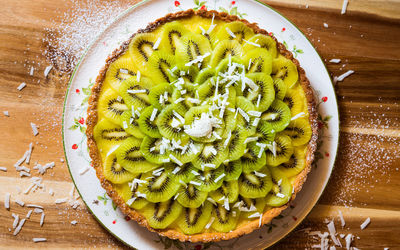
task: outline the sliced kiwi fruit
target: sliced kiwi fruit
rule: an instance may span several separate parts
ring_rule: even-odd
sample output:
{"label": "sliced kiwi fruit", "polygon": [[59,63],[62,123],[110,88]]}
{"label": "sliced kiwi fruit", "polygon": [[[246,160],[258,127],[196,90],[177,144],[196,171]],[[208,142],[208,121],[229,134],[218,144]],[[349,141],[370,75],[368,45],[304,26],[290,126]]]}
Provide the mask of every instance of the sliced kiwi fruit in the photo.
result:
{"label": "sliced kiwi fruit", "polygon": [[245,71],[245,68],[243,60],[238,56],[228,56],[228,57],[221,60],[218,64],[216,68],[216,72],[219,74],[220,73],[227,73],[229,70],[229,75],[240,74]]}
{"label": "sliced kiwi fruit", "polygon": [[221,186],[221,187],[209,193],[209,195],[212,199],[218,203],[223,204],[227,201],[224,200],[228,200],[228,203],[232,203],[236,201],[238,197],[239,193],[239,189],[238,182],[236,181],[224,181]]}
{"label": "sliced kiwi fruit", "polygon": [[181,186],[177,193],[177,196],[178,194],[177,200],[182,206],[190,208],[197,208],[202,205],[207,198],[208,197],[208,193],[207,192],[198,190],[195,185],[191,184],[186,185],[188,186]]}
{"label": "sliced kiwi fruit", "polygon": [[284,98],[283,97],[283,102],[285,102],[287,104],[291,111],[291,115],[292,117],[302,112],[303,108],[304,98],[299,94],[302,93],[293,89],[287,89],[287,91]]}
{"label": "sliced kiwi fruit", "polygon": [[266,155],[262,147],[258,146],[256,142],[252,142],[247,145],[247,151],[239,160],[242,166],[242,171],[245,173],[251,173],[249,172],[260,170],[266,163]]}
{"label": "sliced kiwi fruit", "polygon": [[103,118],[95,125],[93,133],[94,133],[94,138],[99,149],[101,154],[107,154],[110,149],[115,147],[120,144],[128,138],[132,136],[123,129],[123,128],[108,120]]}
{"label": "sliced kiwi fruit", "polygon": [[146,65],[146,72],[149,77],[153,80],[155,84],[158,84],[166,82],[172,82],[173,77],[171,74],[171,70],[169,69],[173,68],[176,63],[175,58],[174,56],[166,52],[160,51],[155,51],[149,58],[149,59]]}
{"label": "sliced kiwi fruit", "polygon": [[242,56],[243,52],[241,45],[237,41],[233,40],[223,40],[225,41],[220,41],[215,47],[213,51],[210,63],[210,67],[215,68],[220,62],[220,61],[226,58],[237,56]]}
{"label": "sliced kiwi fruit", "polygon": [[221,163],[227,159],[229,152],[228,148],[224,147],[223,143],[216,141],[209,143],[204,143],[204,145],[203,149],[199,155],[193,161],[193,165],[198,169],[205,170],[203,169],[212,168],[218,168],[221,164]]}
{"label": "sliced kiwi fruit", "polygon": [[175,200],[171,199],[164,202],[152,203],[144,209],[142,213],[146,217],[147,221],[152,228],[157,229],[163,229],[167,227],[175,221],[180,215],[183,209],[181,205]]}
{"label": "sliced kiwi fruit", "polygon": [[118,91],[122,82],[132,77],[136,77],[137,73],[137,70],[131,58],[125,57],[121,57],[109,65],[104,82],[106,86],[107,83],[108,84],[116,91]]}
{"label": "sliced kiwi fruit", "polygon": [[[176,54],[177,60],[181,63],[186,65],[188,64],[193,65],[199,68],[199,69],[203,69],[207,67],[209,63],[212,51],[211,46],[208,39],[199,34],[191,33],[184,35],[181,39],[181,43],[177,47]],[[198,62],[194,63],[192,62],[200,56],[204,58]]]}
{"label": "sliced kiwi fruit", "polygon": [[239,126],[237,127],[231,131],[231,135],[227,147],[229,151],[228,156],[228,160],[233,161],[239,159],[244,154],[246,149],[246,145],[245,141],[247,137],[247,133],[246,130]]}
{"label": "sliced kiwi fruit", "polygon": [[230,161],[226,163],[224,163],[225,175],[224,180],[227,181],[237,181],[239,178],[242,172],[242,166],[240,162],[241,161]]}
{"label": "sliced kiwi fruit", "polygon": [[240,176],[239,181],[239,194],[246,198],[258,198],[265,197],[272,188],[272,180],[271,173],[267,166],[256,172],[244,173]]}
{"label": "sliced kiwi fruit", "polygon": [[137,33],[132,39],[129,45],[128,52],[129,53],[131,58],[133,58],[133,61],[138,68],[143,68],[144,64],[147,62],[154,51],[153,47],[154,47],[155,42],[157,41],[157,37],[153,34],[149,33]]}
{"label": "sliced kiwi fruit", "polygon": [[209,79],[215,76],[215,69],[213,68],[204,68],[206,69],[202,69],[197,75],[194,82],[195,85],[200,85],[205,82]]}
{"label": "sliced kiwi fruit", "polygon": [[296,65],[290,60],[286,58],[283,56],[279,56],[279,57],[273,60],[271,76],[275,79],[279,78],[283,80],[287,87],[288,88],[292,88],[296,83],[298,79],[298,74]]}
{"label": "sliced kiwi fruit", "polygon": [[250,199],[252,198],[246,198],[241,196],[240,195],[238,199],[240,203],[241,202],[240,206],[242,211],[241,212],[241,217],[248,219],[255,219],[253,218],[248,218],[252,215],[257,212],[262,214],[266,205],[266,202],[264,197],[262,198]]}
{"label": "sliced kiwi fruit", "polygon": [[253,73],[245,75],[257,86],[257,89],[252,89],[246,88],[243,92],[243,96],[250,100],[254,106],[256,110],[262,112],[268,109],[271,104],[275,98],[275,92],[272,78],[268,75],[264,73]]}
{"label": "sliced kiwi fruit", "polygon": [[[153,138],[160,138],[162,137],[156,124],[158,117],[160,111],[155,109],[153,106],[149,106],[142,111],[139,118],[137,120],[138,125],[140,130],[143,134],[147,135]],[[156,114],[155,116],[153,115]]]}
{"label": "sliced kiwi fruit", "polygon": [[157,164],[161,164],[165,162],[169,159],[167,152],[161,152],[162,139],[160,138],[154,138],[147,136],[145,136],[142,141],[140,147],[140,151],[146,160],[152,163]]}
{"label": "sliced kiwi fruit", "polygon": [[211,203],[206,201],[203,205],[197,208],[184,208],[182,216],[180,216],[176,223],[182,232],[186,234],[192,234],[201,233],[209,222],[210,220],[213,207]]}
{"label": "sliced kiwi fruit", "polygon": [[156,123],[159,129],[161,135],[166,138],[185,141],[189,137],[184,131],[183,127],[185,123],[183,116],[185,115],[185,110],[183,106],[179,104],[172,104],[165,107],[161,112],[157,119]]}
{"label": "sliced kiwi fruit", "polygon": [[135,137],[130,137],[123,142],[118,148],[115,152],[116,154],[118,163],[124,167],[127,171],[134,173],[142,173],[153,170],[160,165],[149,162],[142,154],[140,148],[142,141],[141,139],[133,138]]}
{"label": "sliced kiwi fruit", "polygon": [[177,159],[182,163],[186,163],[191,162],[202,152],[204,145],[201,143],[196,142],[191,139],[189,139],[186,143],[184,142],[181,143],[180,148],[177,148],[171,151],[170,153]]}
{"label": "sliced kiwi fruit", "polygon": [[[248,40],[248,43],[243,44],[243,50],[247,52],[255,48],[263,48],[267,50],[274,59],[276,57],[278,53],[277,52],[276,42],[272,37],[260,34],[257,34],[253,36]],[[260,46],[255,45],[253,44],[257,44]]]}
{"label": "sliced kiwi fruit", "polygon": [[274,80],[274,84],[275,96],[276,99],[283,100],[286,94],[287,88],[286,84],[284,83],[282,79],[278,78]]}
{"label": "sliced kiwi fruit", "polygon": [[185,110],[189,110],[192,107],[196,106],[200,104],[196,97],[196,89],[194,85],[190,83],[185,83],[182,87],[181,89],[175,88],[174,89],[172,95],[172,101],[174,104],[178,104],[178,103],[184,106]]}
{"label": "sliced kiwi fruit", "polygon": [[306,164],[305,157],[306,157],[304,148],[295,147],[294,149],[294,153],[292,155],[289,159],[289,160],[279,165],[278,168],[287,178],[289,178],[298,174],[305,168]]}
{"label": "sliced kiwi fruit", "polygon": [[266,121],[262,120],[261,119],[256,130],[256,133],[253,135],[259,139],[257,141],[260,143],[269,144],[274,140],[275,136],[276,133],[274,131],[271,125],[271,124]]}
{"label": "sliced kiwi fruit", "polygon": [[106,158],[103,165],[103,174],[106,179],[113,183],[118,184],[124,183],[132,180],[135,178],[135,174],[132,173],[126,170],[122,165],[117,162],[117,159],[115,153],[110,153]]}
{"label": "sliced kiwi fruit", "polygon": [[151,202],[162,202],[166,201],[170,199],[175,195],[179,188],[180,184],[172,173],[173,169],[169,166],[165,165],[159,170],[157,175],[153,175],[152,171],[143,174],[141,179],[148,182],[139,186],[138,191],[142,194],[144,194],[146,199]]}
{"label": "sliced kiwi fruit", "polygon": [[[127,204],[129,206],[134,209],[141,209],[148,205],[149,203],[146,199],[142,197],[138,197],[136,193],[137,190],[139,185],[143,185],[142,184],[136,183],[123,183],[125,184],[117,185],[117,191],[122,197]],[[141,175],[140,175],[135,178],[139,180]]]}
{"label": "sliced kiwi fruit", "polygon": [[216,36],[216,38],[220,41],[227,40],[235,40],[239,42],[240,44],[244,44],[247,40],[251,38],[254,34],[253,30],[247,26],[247,25],[240,21],[236,21],[225,24],[223,27],[221,27]]}
{"label": "sliced kiwi fruit", "polygon": [[240,215],[240,211],[237,209],[226,209],[223,205],[219,204],[215,205],[214,206],[213,215],[215,219],[211,226],[213,229],[219,232],[229,232],[236,228]]}
{"label": "sliced kiwi fruit", "polygon": [[289,181],[288,179],[283,172],[282,172],[277,168],[270,168],[272,175],[272,179],[273,185],[270,194],[265,198],[267,206],[276,207],[281,206],[285,204],[289,201],[292,194],[292,186]]}
{"label": "sliced kiwi fruit", "polygon": [[286,129],[281,132],[284,134],[289,135],[292,140],[292,145],[295,146],[299,146],[308,143],[311,138],[312,132],[309,122],[307,118],[299,118],[290,122],[289,126],[285,128]]}
{"label": "sliced kiwi fruit", "polygon": [[175,55],[176,49],[181,43],[181,38],[186,34],[190,32],[190,31],[185,28],[179,21],[175,21],[167,23],[163,27],[163,28],[160,45],[160,49],[164,50],[168,53]]}
{"label": "sliced kiwi fruit", "polygon": [[182,89],[178,86],[181,85],[181,78],[184,80],[183,83],[194,86],[193,83],[199,72],[199,71],[198,67],[193,65],[189,66],[187,66],[178,61],[176,62],[178,62],[176,66],[169,70],[171,84],[175,85],[180,91]]}
{"label": "sliced kiwi fruit", "polygon": [[289,107],[282,101],[276,99],[266,111],[262,113],[261,118],[261,119],[266,121],[270,123],[275,132],[279,132],[285,129],[289,124],[291,119],[291,115]]}
{"label": "sliced kiwi fruit", "polygon": [[[292,141],[289,136],[285,135],[281,133],[278,133],[275,138],[274,142],[276,146],[272,146],[272,150],[267,150],[266,153],[266,162],[268,166],[270,166],[274,167],[288,161],[293,153],[293,148]],[[275,155],[274,152],[274,148],[275,150]]]}
{"label": "sliced kiwi fruit", "polygon": [[125,131],[137,138],[143,138],[145,135],[140,129],[139,127],[138,120],[132,116],[132,114],[130,110],[127,110],[123,112],[121,116],[121,124],[120,124]]}
{"label": "sliced kiwi fruit", "polygon": [[195,183],[197,188],[202,191],[209,192],[218,189],[222,184],[224,180],[225,173],[224,172],[224,168],[225,167],[221,166],[219,168],[215,169],[210,169],[202,171],[198,171],[200,175],[197,175],[191,183]]}
{"label": "sliced kiwi fruit", "polygon": [[166,83],[161,83],[151,89],[148,97],[151,104],[160,111],[168,105],[172,103],[172,97],[173,89],[170,84]]}
{"label": "sliced kiwi fruit", "polygon": [[101,95],[99,99],[98,106],[98,112],[111,121],[117,124],[121,124],[121,117],[122,113],[128,109],[122,97],[115,91],[111,89],[109,89],[104,92]]}
{"label": "sliced kiwi fruit", "polygon": [[151,88],[155,86],[153,82],[149,78],[141,77],[138,83],[136,76],[122,82],[120,87],[119,92],[121,96],[125,102],[129,107],[134,107],[134,109],[141,109],[145,108],[150,105],[149,98],[148,96]]}
{"label": "sliced kiwi fruit", "polygon": [[181,166],[176,165],[178,164],[173,164],[173,170],[178,169],[178,171],[173,173],[175,177],[179,183],[188,183],[192,180],[193,180],[196,175],[198,175],[197,170],[197,169],[193,167],[192,163],[186,163]]}
{"label": "sliced kiwi fruit", "polygon": [[245,55],[243,59],[244,64],[248,73],[260,73],[271,74],[272,70],[272,59],[273,61],[271,54],[266,49],[262,48],[254,48],[256,49],[249,50]]}
{"label": "sliced kiwi fruit", "polygon": [[[256,107],[252,104],[252,102],[243,96],[238,96],[236,99],[236,105],[237,109],[236,114],[237,112],[236,119],[237,119],[236,126],[240,126],[244,128],[247,132],[249,136],[255,133],[257,125],[255,125],[254,120],[257,117],[253,116],[250,116],[249,113],[251,111],[255,111]],[[241,111],[238,110],[241,109]]]}

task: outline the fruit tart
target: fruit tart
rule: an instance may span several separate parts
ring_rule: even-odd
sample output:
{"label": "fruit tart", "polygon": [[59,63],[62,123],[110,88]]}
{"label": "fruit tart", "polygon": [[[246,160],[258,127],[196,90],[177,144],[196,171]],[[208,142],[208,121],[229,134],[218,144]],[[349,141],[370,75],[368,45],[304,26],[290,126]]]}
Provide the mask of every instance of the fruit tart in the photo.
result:
{"label": "fruit tart", "polygon": [[102,186],[117,205],[127,216],[141,225],[163,236],[183,241],[204,242],[227,240],[249,233],[269,222],[283,211],[300,190],[309,172],[316,148],[317,131],[315,104],[309,82],[299,63],[285,47],[258,25],[225,13],[201,10],[188,10],[168,15],[155,21],[136,33],[110,56],[97,78],[89,100],[87,137],[92,162]]}

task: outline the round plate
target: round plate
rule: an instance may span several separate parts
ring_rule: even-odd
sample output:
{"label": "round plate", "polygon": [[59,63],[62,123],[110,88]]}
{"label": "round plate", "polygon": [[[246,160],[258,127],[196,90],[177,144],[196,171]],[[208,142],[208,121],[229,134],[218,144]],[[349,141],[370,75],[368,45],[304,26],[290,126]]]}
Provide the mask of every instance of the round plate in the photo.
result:
{"label": "round plate", "polygon": [[302,190],[288,209],[270,223],[252,233],[234,240],[212,243],[210,247],[233,247],[243,249],[257,249],[270,246],[285,236],[299,224],[311,210],[318,200],[330,176],[337,152],[339,129],[338,109],[334,90],[327,70],[318,54],[306,37],[295,25],[273,9],[261,3],[250,0],[242,0],[232,6],[231,1],[220,0],[198,1],[147,0],[129,9],[123,13],[97,37],[81,59],[71,78],[65,100],[63,118],[63,132],[64,148],[67,162],[72,178],[81,197],[98,221],[112,234],[127,245],[140,249],[158,249],[164,246],[178,245],[183,248],[190,247],[190,243],[183,243],[159,237],[156,233],[152,233],[140,226],[136,222],[126,221],[124,215],[115,206],[102,188],[94,170],[90,166],[90,159],[87,148],[85,132],[85,126],[87,102],[93,83],[107,56],[132,34],[149,23],[169,13],[192,8],[199,9],[203,4],[209,9],[228,12],[259,24],[260,27],[274,34],[280,42],[284,43],[300,62],[315,92],[317,100],[319,113],[319,123],[321,131],[315,163]]}

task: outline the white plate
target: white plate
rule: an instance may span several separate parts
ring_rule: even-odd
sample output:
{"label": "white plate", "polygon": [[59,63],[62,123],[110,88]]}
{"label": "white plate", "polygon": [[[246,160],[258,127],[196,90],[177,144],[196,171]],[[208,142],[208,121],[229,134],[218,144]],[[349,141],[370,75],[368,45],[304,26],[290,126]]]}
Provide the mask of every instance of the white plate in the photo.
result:
{"label": "white plate", "polygon": [[[123,215],[118,209],[114,210],[112,202],[106,195],[90,165],[90,159],[87,149],[84,121],[86,120],[87,98],[90,93],[90,87],[104,63],[107,56],[132,34],[149,23],[171,12],[198,7],[195,1],[181,0],[178,7],[174,6],[177,1],[167,0],[147,0],[138,5],[134,6],[123,13],[102,33],[98,36],[82,58],[76,68],[71,78],[64,105],[63,128],[64,149],[71,176],[83,200],[96,218],[108,231],[127,245],[140,249],[160,249],[163,245],[178,244],[182,247],[188,247],[189,243],[174,242],[165,238],[160,239],[156,233],[151,233],[134,222],[125,220]],[[327,70],[318,54],[306,37],[288,20],[276,11],[261,3],[250,0],[237,1],[233,7],[231,1],[211,0],[205,3],[208,9],[224,10],[221,7],[233,14],[237,14],[250,21],[258,23],[260,27],[272,33],[293,52],[305,70],[318,99],[319,113],[321,117],[322,135],[319,141],[320,147],[317,156],[318,161],[312,170],[303,189],[292,203],[293,207],[286,209],[280,218],[250,234],[234,240],[215,243],[210,247],[224,247],[244,249],[257,249],[270,246],[285,236],[299,224],[311,210],[321,195],[331,173],[337,152],[339,128],[338,110],[334,90]],[[81,174],[85,169],[89,169],[86,173]],[[101,201],[96,204],[96,199]]]}

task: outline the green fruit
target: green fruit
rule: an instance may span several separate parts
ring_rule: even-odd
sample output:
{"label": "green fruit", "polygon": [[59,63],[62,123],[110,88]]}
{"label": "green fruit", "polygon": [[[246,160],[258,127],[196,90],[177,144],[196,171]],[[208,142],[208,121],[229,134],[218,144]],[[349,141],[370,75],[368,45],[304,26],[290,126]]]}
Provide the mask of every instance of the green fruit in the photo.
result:
{"label": "green fruit", "polygon": [[272,178],[273,183],[272,192],[266,198],[266,204],[269,206],[276,207],[281,206],[285,204],[289,201],[292,194],[292,186],[289,181],[285,174],[278,169],[276,168],[271,168]]}
{"label": "green fruit", "polygon": [[242,173],[239,179],[239,194],[246,198],[258,198],[265,197],[272,188],[272,180],[270,171],[267,167],[263,167],[260,171],[256,172],[246,173]]}
{"label": "green fruit", "polygon": [[155,229],[165,229],[177,219],[180,215],[182,211],[182,206],[177,202],[173,200],[169,200],[164,202],[154,203],[148,206],[143,210],[143,214],[146,218],[150,226]]}
{"label": "green fruit", "polygon": [[304,149],[295,147],[294,152],[288,161],[285,162],[278,166],[278,169],[288,178],[289,178],[298,174],[305,168],[306,164],[305,157],[306,159],[305,151]]}
{"label": "green fruit", "polygon": [[151,105],[158,109],[160,111],[168,105],[172,103],[172,97],[173,89],[170,84],[166,83],[161,83],[151,89],[149,95],[149,101]]}
{"label": "green fruit", "polygon": [[176,141],[180,140],[185,141],[188,137],[188,135],[184,133],[183,127],[185,123],[183,116],[185,115],[185,110],[183,106],[178,104],[171,104],[164,108],[161,112],[156,122],[157,125],[162,136],[169,139],[175,139]]}
{"label": "green fruit", "polygon": [[176,48],[180,46],[182,42],[181,37],[182,39],[182,36],[190,32],[190,31],[185,28],[179,21],[175,21],[164,24],[163,28],[160,45],[160,49],[161,49],[172,55],[174,55],[176,51]]}
{"label": "green fruit", "polygon": [[211,227],[215,230],[219,232],[224,232],[226,233],[231,231],[236,228],[240,214],[240,211],[236,209],[231,209],[227,210],[223,205],[219,204],[215,206],[214,205],[213,215],[215,219]]}
{"label": "green fruit", "polygon": [[261,169],[266,163],[266,155],[263,149],[263,147],[260,147],[256,142],[252,142],[248,144],[247,149],[248,149],[246,153],[239,159],[241,165],[244,173],[249,173],[253,171],[257,171]]}
{"label": "green fruit", "polygon": [[271,124],[271,125],[275,132],[279,132],[283,130],[289,125],[291,117],[289,108],[285,103],[281,101],[276,99],[266,111],[261,115],[261,119],[266,121]]}
{"label": "green fruit", "polygon": [[208,194],[207,192],[201,191],[197,189],[195,185],[191,184],[190,184],[185,187],[186,186],[181,186],[177,194],[178,195],[177,200],[182,206],[190,208],[197,208],[202,205],[207,198]]}
{"label": "green fruit", "polygon": [[193,167],[194,166],[190,163],[186,163],[181,166],[174,164],[173,169],[178,169],[178,171],[173,173],[176,179],[179,183],[188,183],[192,180],[193,180],[196,174],[198,174],[197,171],[197,169]]}
{"label": "green fruit", "polygon": [[134,174],[126,170],[123,166],[118,163],[116,157],[114,153],[111,153],[111,154],[107,156],[103,165],[103,174],[106,179],[113,183],[120,184],[120,183],[124,183],[130,181],[135,178]]}
{"label": "green fruit", "polygon": [[248,73],[264,73],[268,75],[270,75],[272,71],[272,57],[270,53],[265,49],[261,48],[256,48],[247,52],[243,59],[244,64]]}
{"label": "green fruit", "polygon": [[292,139],[292,145],[294,146],[298,146],[303,145],[309,142],[311,138],[312,134],[312,132],[308,119],[304,118],[299,118],[290,122],[289,126],[285,128],[285,130],[281,132],[287,135]]}
{"label": "green fruit", "polygon": [[283,100],[288,106],[290,108],[292,117],[298,114],[303,111],[304,96],[301,96],[299,92],[296,90],[292,89],[288,89]]}
{"label": "green fruit", "polygon": [[231,161],[237,160],[238,159],[244,154],[246,149],[246,145],[245,141],[247,137],[247,133],[246,130],[241,127],[236,127],[235,129],[231,131],[231,134],[229,142],[227,146],[229,151],[228,155],[228,159]]}
{"label": "green fruit", "polygon": [[239,126],[243,127],[247,132],[249,136],[255,133],[257,125],[254,123],[254,119],[258,117],[248,115],[250,114],[248,113],[256,110],[255,106],[249,100],[242,96],[238,96],[236,99],[237,114],[235,114],[237,120],[236,125]]}
{"label": "green fruit", "polygon": [[223,59],[236,56],[242,56],[243,52],[241,45],[236,41],[229,40],[225,40],[220,42],[219,42],[215,47],[212,54],[210,63],[210,67],[215,68]]}
{"label": "green fruit", "polygon": [[273,60],[272,69],[272,75],[274,79],[275,79],[279,78],[283,80],[287,87],[288,88],[292,88],[296,83],[298,79],[298,73],[296,65],[290,60],[282,56],[279,56],[279,57]]}
{"label": "green fruit", "polygon": [[275,149],[276,151],[275,156],[273,152],[273,150],[267,150],[266,153],[266,162],[268,166],[272,166],[274,167],[288,161],[293,153],[293,149],[292,142],[289,136],[282,134],[277,134],[274,141],[276,145]]}
{"label": "green fruit", "polygon": [[[246,52],[251,50],[255,48],[263,48],[267,50],[274,59],[277,55],[277,48],[275,40],[272,37],[261,34],[256,34],[249,39],[248,42],[243,45],[243,50]],[[253,45],[257,44],[261,46]]]}
{"label": "green fruit", "polygon": [[149,98],[148,96],[151,88],[155,86],[150,79],[145,77],[141,77],[138,83],[136,76],[122,82],[120,87],[118,91],[124,101],[129,107],[133,107],[139,110],[143,109],[150,105]]}
{"label": "green fruit", "polygon": [[137,75],[137,69],[134,64],[131,58],[119,58],[119,59],[111,63],[108,68],[104,82],[105,85],[108,84],[116,91],[119,91],[120,86],[123,81],[128,79],[132,77],[136,77]]}
{"label": "green fruit", "polygon": [[229,153],[228,148],[224,147],[222,143],[220,142],[215,141],[211,143],[205,143],[203,149],[199,155],[196,157],[192,163],[197,169],[205,170],[203,169],[211,168],[215,169],[219,167],[223,161],[227,159]]}
{"label": "green fruit", "polygon": [[263,112],[263,111],[267,110],[272,103],[275,98],[275,94],[273,82],[272,78],[268,75],[263,73],[253,73],[247,75],[247,78],[251,80],[257,87],[256,89],[252,88],[251,89],[247,88],[243,91],[243,96],[247,99],[251,101],[257,111]]}
{"label": "green fruit", "polygon": [[266,121],[262,120],[261,119],[256,130],[256,133],[253,135],[259,139],[257,141],[260,143],[269,144],[273,141],[275,137],[275,133],[271,125],[271,124]]}
{"label": "green fruit", "polygon": [[251,38],[254,34],[253,30],[247,26],[247,25],[240,21],[236,21],[225,24],[223,27],[221,27],[217,34],[217,39],[220,41],[227,40],[225,39],[231,40],[235,40],[239,42],[240,44],[244,44],[246,39],[247,40]]}
{"label": "green fruit", "polygon": [[160,51],[155,51],[149,58],[148,62],[146,65],[146,72],[148,76],[152,79],[155,84],[158,84],[166,82],[171,82],[172,77],[170,68],[173,68],[176,63],[175,58],[174,56],[168,53]]}
{"label": "green fruit", "polygon": [[250,219],[254,220],[254,217],[252,217],[253,214],[257,212],[261,214],[263,214],[266,203],[265,198],[262,198],[252,199],[239,196],[239,199],[237,199],[241,202],[240,207],[242,211],[241,210],[241,215],[243,218]]}
{"label": "green fruit", "polygon": [[275,98],[281,100],[283,100],[286,94],[287,88],[286,84],[284,83],[282,79],[278,78],[279,79],[275,79],[274,82]]}
{"label": "green fruit", "polygon": [[182,163],[186,163],[191,162],[200,154],[203,149],[204,145],[201,143],[194,142],[193,140],[189,140],[189,141],[180,145],[180,148],[177,148],[171,151],[171,154]]}
{"label": "green fruit", "polygon": [[224,167],[222,166],[216,169],[211,169],[203,171],[198,171],[200,175],[196,175],[196,176],[192,182],[200,191],[209,192],[217,189],[222,185],[224,178],[225,174],[224,173]]}
{"label": "green fruit", "polygon": [[239,191],[238,181],[232,181],[226,182],[224,181],[221,186],[221,187],[209,193],[210,197],[215,201],[220,204],[224,204],[227,199],[228,203],[232,203],[236,201],[238,197]]}
{"label": "green fruit", "polygon": [[[199,34],[189,33],[181,37],[181,43],[177,48],[176,52],[177,56],[177,61],[188,66],[193,65],[199,69],[203,69],[207,67],[209,63],[212,51],[211,46],[207,38]],[[195,63],[194,60],[200,57],[204,58],[200,61]]]}
{"label": "green fruit", "polygon": [[195,85],[200,85],[205,82],[209,79],[215,76],[215,69],[211,68],[204,68],[206,69],[202,69],[197,75],[194,82]]}
{"label": "green fruit", "polygon": [[104,92],[101,95],[99,99],[98,106],[98,112],[108,119],[116,124],[121,124],[121,114],[129,108],[126,106],[124,101],[120,95],[116,92],[111,89],[109,89]]}
{"label": "green fruit", "polygon": [[93,133],[95,140],[101,154],[103,155],[107,154],[109,150],[121,144],[125,140],[132,136],[126,132],[122,127],[113,123],[106,119],[102,119],[95,125]]}
{"label": "green fruit", "polygon": [[181,231],[185,234],[193,234],[200,233],[202,232],[209,221],[211,217],[211,213],[213,208],[212,204],[208,202],[205,202],[204,205],[197,208],[184,208],[182,217],[181,215],[177,221],[177,224]]}
{"label": "green fruit", "polygon": [[225,175],[224,180],[227,181],[237,181],[242,172],[242,166],[240,163],[240,161],[231,161],[224,164],[225,171]]}
{"label": "green fruit", "polygon": [[145,136],[140,146],[140,151],[146,160],[152,163],[157,164],[162,164],[168,161],[169,160],[168,153],[164,152],[166,151],[165,149],[161,149],[162,145],[162,139],[158,138],[154,138],[147,136]]}
{"label": "green fruit", "polygon": [[162,137],[156,124],[156,123],[158,119],[159,110],[156,110],[153,106],[149,106],[142,111],[137,121],[140,131],[144,134],[149,136],[153,138],[160,138]]}
{"label": "green fruit", "polygon": [[131,111],[127,110],[128,111],[124,111],[121,116],[121,124],[120,124],[125,131],[137,138],[142,138],[146,135],[142,133],[139,127],[138,120],[132,116],[132,115]]}
{"label": "green fruit", "polygon": [[137,33],[132,39],[129,45],[128,52],[130,56],[135,64],[137,68],[143,68],[144,63],[147,62],[154,51],[153,47],[157,39],[157,38],[154,34],[148,33]]}

